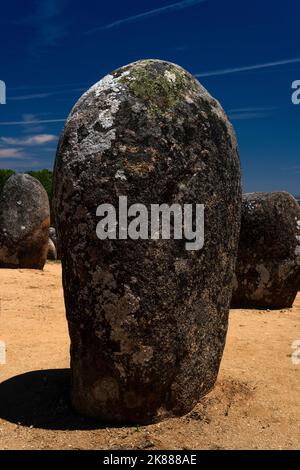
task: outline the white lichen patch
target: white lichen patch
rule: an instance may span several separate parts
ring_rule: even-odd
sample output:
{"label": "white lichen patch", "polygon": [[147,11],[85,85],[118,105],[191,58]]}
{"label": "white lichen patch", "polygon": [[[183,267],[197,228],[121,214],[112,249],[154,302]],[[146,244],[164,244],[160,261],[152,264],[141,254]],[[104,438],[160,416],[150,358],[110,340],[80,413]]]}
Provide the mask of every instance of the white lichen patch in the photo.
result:
{"label": "white lichen patch", "polygon": [[125,76],[128,79],[133,77],[129,77],[130,73],[129,71],[125,71],[117,77],[112,76],[114,75],[109,74],[107,75],[102,79],[94,85],[92,87],[88,92],[88,93],[93,92],[95,93],[96,97],[99,97],[102,92],[108,91],[111,93],[117,93],[121,91],[123,89],[124,85],[121,83]]}
{"label": "white lichen patch", "polygon": [[126,181],[127,179],[125,175],[123,170],[117,170],[117,172],[115,174],[115,179],[119,179],[123,181]]}
{"label": "white lichen patch", "polygon": [[166,70],[164,74],[165,78],[170,82],[175,83],[176,81],[176,75],[168,70]]}
{"label": "white lichen patch", "polygon": [[245,201],[245,206],[250,213],[252,211],[255,210],[255,204],[253,202],[249,201]]}
{"label": "white lichen patch", "polygon": [[[112,144],[116,137],[116,131],[114,127],[115,117],[120,107],[122,101],[122,97],[121,93],[126,86],[121,80],[131,72],[125,70],[120,76],[116,77],[110,74],[105,77],[90,88],[83,96],[80,101],[87,100],[87,110],[97,106],[97,99],[103,94],[103,101],[99,107],[103,107],[106,109],[100,109],[97,119],[90,122],[85,122],[86,131],[86,135],[81,141],[79,145],[79,153],[84,158],[90,155],[97,154],[101,154],[106,150],[110,149]],[[103,132],[99,131],[99,125]],[[77,119],[75,114],[74,118]]]}
{"label": "white lichen patch", "polygon": [[186,102],[190,104],[194,103],[194,100],[188,93],[185,97]]}
{"label": "white lichen patch", "polygon": [[130,76],[130,71],[128,70],[123,72],[122,71],[121,77],[123,77],[123,78],[127,76]]}
{"label": "white lichen patch", "polygon": [[110,102],[110,107],[109,109],[101,110],[99,114],[99,122],[104,129],[108,129],[112,127],[114,122],[114,116],[117,112],[119,108],[120,104],[120,101],[116,99],[112,99]]}
{"label": "white lichen patch", "polygon": [[91,87],[91,88],[87,93],[95,92],[96,97],[99,97],[100,94],[106,91],[113,91],[111,90],[117,91],[116,88],[116,81],[112,74],[108,74],[102,79]]}
{"label": "white lichen patch", "polygon": [[81,156],[85,157],[92,154],[98,154],[96,153],[102,154],[106,150],[110,149],[112,143],[116,137],[116,130],[111,128],[108,132],[104,133],[97,133],[93,132],[89,134],[89,135],[85,140],[81,142],[80,147],[80,152]]}

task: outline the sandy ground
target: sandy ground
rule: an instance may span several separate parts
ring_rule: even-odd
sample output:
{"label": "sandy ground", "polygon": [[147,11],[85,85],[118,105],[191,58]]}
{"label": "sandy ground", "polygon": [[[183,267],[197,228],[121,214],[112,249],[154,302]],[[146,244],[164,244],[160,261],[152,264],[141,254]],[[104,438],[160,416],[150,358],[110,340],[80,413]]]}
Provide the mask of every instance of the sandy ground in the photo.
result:
{"label": "sandy ground", "polygon": [[291,358],[293,341],[300,338],[300,292],[293,309],[277,311],[231,310],[228,338],[217,385],[214,390],[201,401],[189,415],[176,419],[170,419],[155,425],[117,428],[105,427],[77,416],[70,408],[68,400],[69,362],[69,344],[61,284],[61,265],[50,261],[42,272],[31,270],[0,270],[0,340],[5,341],[7,350],[6,365],[0,365],[0,449],[222,449],[300,449],[300,365],[293,365]]}

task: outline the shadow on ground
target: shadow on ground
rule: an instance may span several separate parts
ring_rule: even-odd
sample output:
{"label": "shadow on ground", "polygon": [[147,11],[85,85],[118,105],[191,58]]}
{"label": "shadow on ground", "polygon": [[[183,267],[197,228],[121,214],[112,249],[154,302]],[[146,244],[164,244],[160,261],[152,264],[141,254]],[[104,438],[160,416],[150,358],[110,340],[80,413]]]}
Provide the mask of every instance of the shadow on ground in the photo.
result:
{"label": "shadow on ground", "polygon": [[51,369],[49,370],[41,370],[30,372],[16,376],[0,383],[0,418],[10,422],[24,426],[52,430],[85,430],[98,429],[105,426],[100,423],[85,418],[78,415],[72,410],[69,399],[70,381],[70,369]]}

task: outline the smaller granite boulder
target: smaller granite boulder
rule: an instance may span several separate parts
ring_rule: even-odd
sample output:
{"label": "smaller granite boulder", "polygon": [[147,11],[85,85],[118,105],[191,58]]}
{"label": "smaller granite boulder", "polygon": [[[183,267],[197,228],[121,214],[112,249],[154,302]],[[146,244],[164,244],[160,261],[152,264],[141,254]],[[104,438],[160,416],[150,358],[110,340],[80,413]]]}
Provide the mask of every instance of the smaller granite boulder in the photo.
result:
{"label": "smaller granite boulder", "polygon": [[53,243],[55,247],[56,251],[56,259],[60,260],[61,259],[59,245],[57,237],[56,229],[54,227],[50,227],[49,234],[49,236]]}
{"label": "smaller granite boulder", "polygon": [[243,195],[242,216],[242,222],[232,301],[232,306],[263,308],[287,308],[292,306],[300,284],[300,208],[293,196],[284,192],[276,192],[272,193],[251,193]]}
{"label": "smaller granite boulder", "polygon": [[0,197],[0,268],[24,268],[43,269],[47,257],[48,247],[50,216],[49,200],[46,191],[38,180],[26,174],[15,174],[8,179],[4,187]]}
{"label": "smaller granite boulder", "polygon": [[51,238],[49,238],[48,243],[48,250],[47,259],[50,260],[55,260],[57,259],[57,255],[56,248]]}
{"label": "smaller granite boulder", "polygon": [[56,247],[57,244],[57,240],[56,229],[54,227],[50,227],[49,230],[49,236],[52,241]]}

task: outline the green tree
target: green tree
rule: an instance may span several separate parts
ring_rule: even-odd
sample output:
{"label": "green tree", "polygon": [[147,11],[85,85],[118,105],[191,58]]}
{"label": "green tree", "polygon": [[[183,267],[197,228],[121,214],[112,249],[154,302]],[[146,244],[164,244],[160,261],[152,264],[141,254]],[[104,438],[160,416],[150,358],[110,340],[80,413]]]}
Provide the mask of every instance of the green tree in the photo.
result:
{"label": "green tree", "polygon": [[40,181],[40,182],[43,186],[48,194],[49,200],[51,199],[52,187],[52,173],[50,170],[44,169],[43,170],[33,171],[29,171],[28,174],[33,177]]}
{"label": "green tree", "polygon": [[0,169],[0,193],[1,193],[5,184],[7,180],[11,175],[15,173],[13,170],[7,169]]}
{"label": "green tree", "polygon": [[54,216],[52,208],[52,182],[53,174],[50,170],[46,169],[42,169],[44,170],[32,171],[26,172],[30,175],[40,181],[46,191],[48,195],[51,212],[51,224],[54,224]]}

